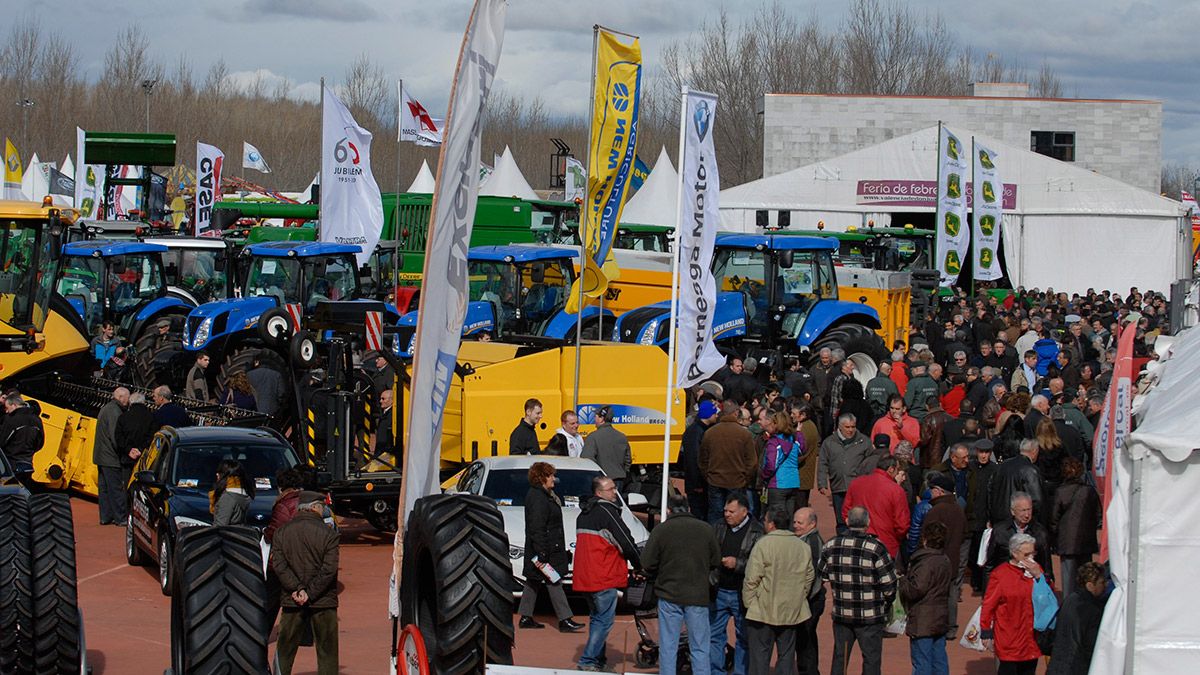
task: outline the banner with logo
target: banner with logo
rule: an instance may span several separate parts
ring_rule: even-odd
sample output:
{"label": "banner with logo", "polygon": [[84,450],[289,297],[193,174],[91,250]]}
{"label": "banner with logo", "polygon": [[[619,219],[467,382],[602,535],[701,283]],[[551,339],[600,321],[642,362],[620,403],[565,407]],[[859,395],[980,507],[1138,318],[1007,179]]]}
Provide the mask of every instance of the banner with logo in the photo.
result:
{"label": "banner with logo", "polygon": [[687,91],[683,103],[685,107],[682,134],[684,141],[679,162],[681,206],[678,228],[679,273],[678,308],[675,339],[677,343],[677,387],[687,388],[705,379],[724,365],[725,359],[718,351],[713,341],[713,322],[716,300],[716,285],[710,269],[716,233],[720,218],[718,212],[720,183],[712,131],[716,113],[717,97],[708,93]]}
{"label": "banner with logo", "polygon": [[48,190],[49,194],[71,197],[75,194],[75,181],[62,171],[51,167],[49,171],[49,186]]}
{"label": "banner with logo", "polygon": [[431,117],[424,107],[407,93],[402,80],[398,83],[399,91],[399,135],[398,140],[412,142],[420,146],[433,147],[439,146],[443,139],[443,121]]}
{"label": "banner with logo", "polygon": [[5,142],[4,165],[4,195],[6,199],[22,200],[27,199],[22,190],[23,171],[20,156],[14,144],[6,137]]}
{"label": "banner with logo", "polygon": [[936,251],[942,286],[950,286],[956,282],[969,244],[970,233],[966,226],[967,149],[958,138],[943,125],[939,125],[940,132],[937,206],[935,223],[937,228]]}
{"label": "banner with logo", "polygon": [[74,198],[75,207],[80,213],[80,218],[95,218],[100,197],[103,193],[103,169],[95,165],[87,164],[85,156],[85,131],[77,127],[77,143],[76,162],[74,176],[75,181]]}
{"label": "banner with logo", "polygon": [[998,255],[1003,208],[1002,203],[1004,187],[995,164],[999,154],[973,140],[973,225],[973,260],[974,276],[976,280],[989,281],[1001,278],[1003,273]]}
{"label": "banner with logo", "polygon": [[1181,201],[1185,207],[1189,209],[1189,214],[1193,231],[1200,231],[1200,209],[1194,196],[1186,191],[1181,191]]}
{"label": "banner with logo", "polygon": [[650,169],[645,163],[640,156],[635,155],[635,160],[633,169],[631,174],[630,185],[630,196],[639,191],[650,173]]}
{"label": "banner with logo", "polygon": [[244,141],[243,144],[243,158],[242,167],[254,169],[264,173],[272,173],[271,169],[263,157],[260,151],[253,145]]}
{"label": "banner with logo", "polygon": [[366,264],[378,243],[384,221],[380,190],[371,170],[371,150],[372,134],[357,124],[348,109],[332,90],[326,87],[324,94],[322,134],[321,205],[320,241],[359,245],[363,249],[357,256],[359,266]]}
{"label": "banner with logo", "polygon": [[196,189],[194,203],[193,228],[194,234],[199,236],[208,232],[212,224],[212,212],[214,203],[219,198],[224,155],[219,148],[208,144],[197,142],[196,149],[197,154],[196,167]]}
{"label": "banner with logo", "polygon": [[565,159],[564,182],[564,201],[572,201],[583,198],[586,190],[586,170],[583,164],[572,156]]}
{"label": "banner with logo", "polygon": [[1133,376],[1133,347],[1137,326],[1136,322],[1130,322],[1122,328],[1118,342],[1116,361],[1101,417],[1098,421],[1093,441],[1094,455],[1094,471],[1101,493],[1104,517],[1100,539],[1100,563],[1108,560],[1108,507],[1112,497],[1112,468],[1117,453],[1123,446],[1132,426]]}
{"label": "banner with logo", "polygon": [[456,363],[468,295],[467,282],[467,253],[477,202],[482,124],[488,94],[494,81],[503,43],[506,6],[505,0],[476,0],[465,34],[451,94],[432,205],[423,275],[424,282],[417,324],[411,391],[412,404],[407,429],[404,514],[407,518],[417,498],[438,492],[443,411],[448,397]]}
{"label": "banner with logo", "polygon": [[581,272],[567,300],[567,312],[578,312],[580,288],[587,297],[599,297],[606,291],[609,281],[619,277],[619,271],[610,253],[623,207],[629,193],[629,183],[635,159],[642,69],[640,42],[635,36],[627,45],[614,33],[598,28],[594,63],[595,83],[592,100],[587,178],[588,186],[583,209],[582,237],[585,253]]}

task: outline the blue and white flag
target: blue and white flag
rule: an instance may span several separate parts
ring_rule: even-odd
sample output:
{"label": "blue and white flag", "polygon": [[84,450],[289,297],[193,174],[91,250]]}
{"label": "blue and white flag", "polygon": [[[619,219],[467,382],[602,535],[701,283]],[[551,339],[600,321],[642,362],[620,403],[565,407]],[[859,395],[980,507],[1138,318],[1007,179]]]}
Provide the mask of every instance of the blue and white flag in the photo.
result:
{"label": "blue and white flag", "polygon": [[243,162],[242,167],[254,169],[264,173],[272,173],[271,169],[263,157],[260,151],[253,145],[244,141],[243,144]]}
{"label": "blue and white flag", "polygon": [[380,190],[372,172],[371,157],[372,134],[357,124],[348,108],[327,86],[324,91],[322,119],[322,148],[320,230],[320,241],[360,246],[361,250],[356,256],[360,267],[368,262],[380,238],[384,220]]}
{"label": "blue and white flag", "polygon": [[710,269],[719,217],[718,211],[720,184],[712,130],[715,118],[717,99],[716,95],[684,90],[684,107],[680,168],[680,208],[678,228],[679,277],[677,326],[675,337],[678,356],[677,387],[686,388],[706,379],[726,362],[713,343],[713,320],[716,302],[716,285]]}
{"label": "blue and white flag", "polygon": [[478,188],[482,125],[488,95],[494,80],[502,48],[507,4],[502,0],[476,0],[465,34],[450,98],[427,237],[421,300],[416,328],[409,418],[405,451],[403,519],[407,517],[420,497],[438,493],[443,414],[452,384],[468,297],[467,254],[475,214]]}

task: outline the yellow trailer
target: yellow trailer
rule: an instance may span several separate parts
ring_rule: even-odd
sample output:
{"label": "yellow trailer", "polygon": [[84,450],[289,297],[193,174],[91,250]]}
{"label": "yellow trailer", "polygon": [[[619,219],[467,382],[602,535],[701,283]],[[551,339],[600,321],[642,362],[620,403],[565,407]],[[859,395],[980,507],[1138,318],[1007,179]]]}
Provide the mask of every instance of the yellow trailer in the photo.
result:
{"label": "yellow trailer", "polygon": [[[455,376],[444,414],[442,456],[442,469],[452,469],[481,457],[509,454],[509,436],[523,415],[524,401],[536,397],[543,405],[544,416],[536,431],[543,448],[559,426],[559,415],[571,408],[574,392],[575,347],[540,349],[508,344],[464,341],[459,353],[459,363],[466,368],[463,374]],[[580,433],[584,435],[593,430],[592,415],[602,405],[613,406],[614,426],[629,437],[634,464],[657,464],[662,462],[667,354],[657,347],[625,344],[584,344],[581,355],[579,405]],[[684,391],[676,388],[672,395],[670,459],[676,458],[686,416]]]}

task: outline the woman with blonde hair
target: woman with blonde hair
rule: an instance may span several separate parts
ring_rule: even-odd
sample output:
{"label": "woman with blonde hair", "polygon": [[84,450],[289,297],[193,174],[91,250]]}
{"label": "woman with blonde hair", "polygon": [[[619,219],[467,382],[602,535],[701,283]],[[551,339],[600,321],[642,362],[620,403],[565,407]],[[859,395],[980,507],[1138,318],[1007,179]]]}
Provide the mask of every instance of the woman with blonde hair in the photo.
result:
{"label": "woman with blonde hair", "polygon": [[782,411],[777,411],[765,416],[765,430],[769,436],[764,449],[760,471],[760,477],[766,490],[767,498],[767,510],[777,506],[786,508],[790,514],[795,511],[800,491],[799,459],[805,452],[805,441],[803,436],[797,436],[790,415]]}

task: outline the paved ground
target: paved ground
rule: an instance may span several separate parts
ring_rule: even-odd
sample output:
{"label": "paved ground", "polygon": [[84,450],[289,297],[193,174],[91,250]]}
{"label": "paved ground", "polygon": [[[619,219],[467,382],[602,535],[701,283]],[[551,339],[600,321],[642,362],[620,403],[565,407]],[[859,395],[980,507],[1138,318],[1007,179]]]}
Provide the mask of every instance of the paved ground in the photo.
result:
{"label": "paved ground", "polygon": [[[88,655],[95,674],[157,673],[169,666],[169,599],[159,593],[155,569],[129,567],[124,560],[122,528],[98,525],[97,507],[92,501],[74,499],[80,601],[87,631]],[[391,539],[377,534],[363,522],[347,522],[341,548],[340,643],[342,673],[386,673],[391,628],[386,613],[388,575],[390,571]],[[584,635],[562,635],[550,627],[542,630],[518,630],[514,662],[528,666],[572,668],[582,650]],[[634,672],[632,655],[639,639],[630,615],[620,615],[609,639],[609,658],[613,670]],[[955,644],[948,647],[951,672],[981,675],[994,672],[991,656],[971,652]],[[884,672],[897,675],[910,672],[907,638],[884,640]],[[820,625],[823,673],[830,659],[831,630],[827,615]],[[315,673],[315,659],[311,649],[301,649],[295,673]],[[980,601],[967,590],[960,608],[960,625],[964,625]],[[824,533],[832,529],[832,510],[818,495],[818,507]],[[861,662],[856,652],[848,672],[859,672]],[[575,603],[579,621],[586,621],[584,603]],[[551,621],[548,607],[538,607],[542,621]]]}

